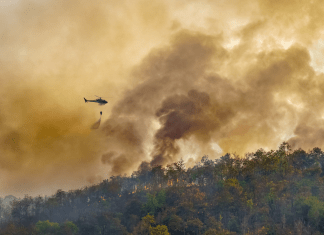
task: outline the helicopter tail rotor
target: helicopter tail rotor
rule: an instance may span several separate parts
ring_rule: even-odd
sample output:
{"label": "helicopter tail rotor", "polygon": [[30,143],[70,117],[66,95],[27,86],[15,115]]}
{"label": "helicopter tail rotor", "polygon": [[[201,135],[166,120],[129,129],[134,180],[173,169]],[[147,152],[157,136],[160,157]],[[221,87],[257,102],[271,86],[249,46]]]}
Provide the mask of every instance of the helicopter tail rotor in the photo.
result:
{"label": "helicopter tail rotor", "polygon": [[85,102],[85,104],[88,100],[87,101],[84,97]]}

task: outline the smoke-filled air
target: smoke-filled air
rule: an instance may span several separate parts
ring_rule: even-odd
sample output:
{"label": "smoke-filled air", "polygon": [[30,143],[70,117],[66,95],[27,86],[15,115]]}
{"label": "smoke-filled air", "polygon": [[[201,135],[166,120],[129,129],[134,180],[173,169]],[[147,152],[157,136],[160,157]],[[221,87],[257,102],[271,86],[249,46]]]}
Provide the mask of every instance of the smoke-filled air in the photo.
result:
{"label": "smoke-filled air", "polygon": [[[285,140],[295,149],[302,148],[306,150],[324,146],[324,77],[323,72],[324,34],[324,6],[320,0],[300,0],[282,1],[262,0],[202,1],[180,0],[121,0],[115,1],[95,0],[91,1],[79,0],[5,0],[0,3],[0,196],[11,194],[16,196],[53,194],[57,189],[68,190],[99,182],[113,175],[130,175],[142,164],[165,165],[182,159],[189,167],[206,155],[213,160],[227,153],[234,153],[241,156],[261,148],[267,150],[276,149]],[[84,98],[92,100],[96,99],[95,95],[102,97],[109,102],[102,106],[95,103],[85,103]]]}

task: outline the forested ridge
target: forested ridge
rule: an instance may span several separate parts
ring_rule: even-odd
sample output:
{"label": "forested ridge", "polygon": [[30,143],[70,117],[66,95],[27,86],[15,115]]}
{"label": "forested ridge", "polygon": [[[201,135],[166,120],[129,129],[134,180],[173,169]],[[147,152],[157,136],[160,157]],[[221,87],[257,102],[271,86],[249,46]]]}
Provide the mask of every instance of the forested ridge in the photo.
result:
{"label": "forested ridge", "polygon": [[216,160],[210,160],[207,156],[203,156],[200,162],[193,167],[187,169],[182,160],[164,167],[160,166],[152,166],[144,161],[137,171],[130,176],[113,176],[97,185],[67,192],[59,190],[52,196],[48,198],[26,196],[22,199],[13,201],[11,209],[0,208],[2,216],[0,234],[76,234],[80,235],[101,234],[135,234],[203,234],[207,235],[222,234],[324,234],[324,190],[323,186],[324,166],[324,154],[318,147],[307,152],[301,149],[291,151],[289,144],[284,142],[277,150],[265,151],[261,149],[253,153],[240,157],[233,154],[227,154]]}

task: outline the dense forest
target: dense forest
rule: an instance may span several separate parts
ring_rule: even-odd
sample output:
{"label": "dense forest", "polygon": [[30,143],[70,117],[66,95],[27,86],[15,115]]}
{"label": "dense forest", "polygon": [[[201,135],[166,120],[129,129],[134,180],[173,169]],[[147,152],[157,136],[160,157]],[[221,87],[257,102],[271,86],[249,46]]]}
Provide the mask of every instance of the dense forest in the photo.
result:
{"label": "dense forest", "polygon": [[205,155],[194,167],[187,169],[182,161],[176,162],[165,167],[161,166],[152,166],[144,161],[137,171],[130,176],[113,176],[97,185],[67,192],[59,190],[52,196],[47,198],[39,197],[33,198],[27,195],[22,199],[11,201],[10,209],[2,207],[1,212],[2,216],[0,228],[0,234],[29,234],[70,234],[87,235],[98,234],[105,235],[112,234],[116,235],[173,234],[229,235],[236,234],[324,234],[324,190],[323,186],[324,166],[324,154],[318,147],[308,152],[301,149],[292,151],[288,143],[283,142],[278,150],[265,151],[261,149],[241,157],[231,154],[227,154],[216,160],[211,160]]}

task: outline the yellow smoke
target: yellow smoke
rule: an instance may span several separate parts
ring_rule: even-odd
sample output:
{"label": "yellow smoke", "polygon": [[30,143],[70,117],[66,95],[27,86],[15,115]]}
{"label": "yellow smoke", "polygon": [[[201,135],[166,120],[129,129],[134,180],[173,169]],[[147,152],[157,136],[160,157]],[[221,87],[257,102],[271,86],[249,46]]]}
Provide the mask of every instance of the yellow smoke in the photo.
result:
{"label": "yellow smoke", "polygon": [[[283,141],[288,140],[296,148],[322,147],[324,86],[321,66],[323,45],[323,5],[321,1],[286,1],[252,0],[235,1],[139,0],[103,1],[23,0],[0,6],[0,158],[0,191],[4,194],[25,195],[50,194],[59,189],[68,190],[99,181],[112,174],[131,173],[144,161],[159,159],[165,164],[179,159],[188,153],[188,145],[197,146],[190,161],[206,153],[215,158],[220,154],[210,146],[218,146],[225,152],[235,152],[241,155],[259,148],[276,148]],[[103,119],[99,131],[92,131],[88,128],[95,122],[100,107],[96,104],[83,102],[83,97],[91,98],[95,95],[112,97],[104,108],[109,118]],[[204,104],[200,98],[209,96],[209,102]],[[180,125],[174,125],[173,120],[178,121]]]}

